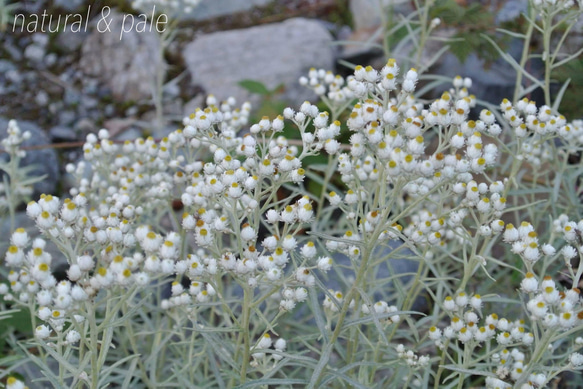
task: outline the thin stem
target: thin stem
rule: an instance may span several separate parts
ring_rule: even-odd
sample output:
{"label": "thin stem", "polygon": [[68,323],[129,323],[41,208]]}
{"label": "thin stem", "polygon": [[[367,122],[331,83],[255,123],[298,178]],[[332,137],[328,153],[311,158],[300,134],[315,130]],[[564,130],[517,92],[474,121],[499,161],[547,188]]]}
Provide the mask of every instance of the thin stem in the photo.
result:
{"label": "thin stem", "polygon": [[543,20],[543,52],[542,57],[545,64],[544,87],[545,104],[550,107],[552,106],[551,101],[550,80],[552,68],[551,49],[550,50],[552,27],[551,29],[552,21],[552,14],[545,13]]}
{"label": "thin stem", "polygon": [[[529,54],[530,44],[534,28],[534,22],[532,23],[528,23],[528,25],[523,44],[523,48],[521,57],[520,62],[520,68],[524,70],[527,62],[529,58]],[[519,71],[516,76],[516,81],[513,98],[513,105],[517,103],[517,102],[521,96],[523,72]],[[529,20],[535,21],[536,13],[533,6],[529,6]]]}

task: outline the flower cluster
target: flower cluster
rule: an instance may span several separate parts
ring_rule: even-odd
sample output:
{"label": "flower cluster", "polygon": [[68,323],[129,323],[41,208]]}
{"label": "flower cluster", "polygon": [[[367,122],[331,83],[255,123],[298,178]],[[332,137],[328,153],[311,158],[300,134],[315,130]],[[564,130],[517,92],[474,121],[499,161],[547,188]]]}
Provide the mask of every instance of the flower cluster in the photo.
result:
{"label": "flower cluster", "polygon": [[430,359],[429,355],[424,355],[420,356],[416,354],[413,350],[407,350],[403,344],[399,344],[396,348],[397,355],[400,359],[404,360],[407,365],[412,368],[425,368],[430,363]]}
{"label": "flower cluster", "polygon": [[[501,115],[485,109],[470,118],[477,99],[468,93],[472,80],[455,77],[452,88],[428,104],[413,97],[420,77],[415,68],[403,72],[393,58],[380,70],[359,66],[345,79],[326,71],[313,69],[299,82],[313,89],[329,106],[329,111],[306,101],[296,110],[288,107],[276,118],[263,117],[249,126],[251,107],[247,102],[237,108],[234,98],[221,102],[209,95],[205,105],[183,119],[182,127],[163,138],[116,142],[105,129],[88,136],[83,147],[84,161],[65,167],[79,182],[64,199],[48,194],[27,204],[26,212],[43,238],[33,238],[31,232],[18,227],[11,235],[4,262],[9,269],[8,284],[0,285],[4,301],[28,307],[39,322],[34,332],[40,344],[58,351],[65,346],[75,350],[79,361],[90,347],[109,348],[110,331],[121,331],[119,317],[147,328],[135,332],[147,335],[158,324],[176,340],[171,351],[182,355],[204,355],[218,344],[217,357],[225,364],[241,366],[241,377],[285,370],[290,347],[320,350],[314,339],[325,339],[319,362],[306,356],[300,363],[323,365],[313,370],[319,375],[334,354],[334,343],[357,332],[371,336],[367,341],[348,344],[346,361],[368,354],[369,339],[398,339],[396,353],[378,348],[372,353],[378,362],[392,356],[405,361],[408,379],[420,380],[420,371],[440,358],[419,353],[416,339],[401,329],[415,321],[412,311],[416,297],[425,289],[432,297],[440,296],[433,315],[421,321],[431,345],[440,349],[443,367],[446,359],[456,360],[458,371],[469,368],[473,356],[485,363],[490,388],[521,384],[542,387],[552,378],[542,357],[551,343],[582,327],[581,302],[577,285],[581,275],[573,260],[583,246],[583,224],[561,214],[554,222],[550,235],[521,220],[521,204],[513,201],[515,185],[524,160],[537,167],[581,143],[581,123],[567,123],[564,117],[526,100],[501,103]],[[516,271],[526,274],[519,286],[526,316],[510,319],[482,312],[495,297],[469,293],[473,277],[509,276]],[[562,255],[574,285],[566,289],[547,276],[540,281],[536,274],[557,269],[557,256]],[[406,248],[414,265],[409,274],[382,274]],[[571,369],[583,364],[577,345],[566,342],[556,346]],[[158,347],[120,340],[121,349],[145,356]],[[287,344],[299,326],[330,332]],[[496,169],[501,154],[515,151],[508,176]],[[297,141],[282,136],[285,126],[297,127]],[[326,169],[306,158],[319,154],[329,160]],[[152,308],[152,319],[136,312],[139,303]],[[10,141],[18,151],[19,133],[13,124]],[[60,265],[66,266],[66,279],[59,279],[52,273]],[[506,145],[502,129],[509,129],[515,142]],[[343,127],[348,129],[348,144],[341,144]],[[60,255],[50,255],[49,245],[56,245]],[[562,150],[553,143],[558,136],[564,144]],[[193,334],[179,332],[186,327]]]}
{"label": "flower cluster", "polygon": [[512,223],[508,223],[505,227],[503,235],[503,240],[507,243],[512,244],[512,252],[519,255],[529,267],[540,259],[542,255],[550,256],[554,255],[556,251],[554,247],[548,243],[539,246],[538,234],[530,223],[523,221],[517,229]]}
{"label": "flower cluster", "polygon": [[274,342],[272,338],[269,333],[265,333],[257,342],[257,344],[251,349],[253,359],[255,360],[251,363],[256,365],[260,362],[258,361],[266,358],[266,352],[253,352],[253,351],[257,349],[261,349],[266,350],[272,347],[278,353],[274,353],[270,355],[273,360],[277,362],[282,359],[282,355],[278,354],[286,351],[287,343],[284,338],[279,338]]}
{"label": "flower cluster", "polygon": [[21,148],[22,143],[31,137],[31,133],[27,131],[23,132],[20,129],[16,120],[11,120],[8,122],[7,135],[1,142],[3,150],[8,154],[9,160],[7,163],[0,161],[0,170],[9,174],[9,180],[0,182],[0,210],[7,209],[14,207],[20,203],[20,199],[29,197],[32,193],[32,183],[38,180],[32,180],[26,176],[26,171],[18,170],[19,161],[26,156],[26,151]]}
{"label": "flower cluster", "polygon": [[[530,315],[530,326],[525,320],[500,318],[495,312],[483,317],[482,311],[483,301],[479,295],[469,296],[461,291],[454,297],[448,295],[442,303],[442,308],[450,316],[450,323],[443,330],[433,325],[426,334],[442,351],[455,343],[471,350],[480,345],[487,343],[492,367],[497,378],[490,377],[487,388],[510,388],[515,383],[525,383],[531,387],[544,387],[550,378],[543,372],[532,372],[537,361],[528,361],[529,357],[538,357],[532,348],[544,350],[553,335],[560,331],[565,332],[582,323],[583,316],[579,313],[583,307],[579,290],[575,288],[562,292],[549,275],[539,282],[533,274],[528,272],[521,283],[521,290],[528,300],[526,307]],[[578,356],[574,352],[568,359],[576,366]],[[581,346],[574,345],[576,350]]]}

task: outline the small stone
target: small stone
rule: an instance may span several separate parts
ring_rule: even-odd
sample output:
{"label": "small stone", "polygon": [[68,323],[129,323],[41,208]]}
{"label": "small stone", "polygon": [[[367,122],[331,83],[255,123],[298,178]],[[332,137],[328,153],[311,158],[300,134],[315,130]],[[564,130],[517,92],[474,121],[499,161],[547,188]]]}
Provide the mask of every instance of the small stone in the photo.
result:
{"label": "small stone", "polygon": [[45,55],[45,49],[35,44],[30,44],[32,45],[27,46],[24,52],[24,54],[25,58],[32,62],[36,64],[41,64]]}
{"label": "small stone", "polygon": [[509,0],[502,2],[502,7],[494,11],[495,19],[495,24],[498,25],[505,22],[510,22],[516,19],[523,13],[527,14],[528,8],[528,0]]}
{"label": "small stone", "polygon": [[299,85],[298,78],[307,74],[310,67],[332,69],[334,62],[334,52],[332,48],[332,38],[329,32],[317,21],[301,18],[293,18],[283,22],[203,35],[187,45],[182,52],[193,82],[203,87],[207,92],[215,95],[219,101],[234,96],[240,104],[251,98],[251,94],[237,84],[241,81],[248,79],[260,81],[270,90],[283,83],[285,91],[282,97],[296,105],[315,97],[311,91]]}
{"label": "small stone", "polygon": [[42,48],[46,48],[47,45],[49,41],[49,37],[47,34],[41,33],[36,33],[32,35],[32,41],[37,45]]}
{"label": "small stone", "polygon": [[89,119],[85,118],[83,118],[76,123],[75,128],[76,131],[84,136],[90,133],[95,132],[97,131],[97,127],[93,121]]}
{"label": "small stone", "polygon": [[115,107],[113,104],[109,104],[104,107],[104,114],[106,117],[110,117],[115,114]]}
{"label": "small stone", "polygon": [[37,94],[35,98],[35,101],[37,105],[41,106],[45,106],[47,105],[49,101],[49,97],[47,93],[43,90],[40,90]]}
{"label": "small stone", "polygon": [[110,138],[115,138],[120,134],[126,131],[136,122],[136,118],[114,118],[107,120],[103,123],[103,127],[110,131]]}
{"label": "small stone", "polygon": [[73,105],[77,105],[79,102],[81,97],[79,93],[68,87],[65,91],[63,99],[64,103],[69,106]]}
{"label": "small stone", "polygon": [[53,66],[57,61],[58,58],[56,54],[54,53],[50,53],[45,56],[44,61],[45,65],[49,67]]}
{"label": "small stone", "polygon": [[200,21],[241,12],[247,11],[257,6],[260,7],[265,6],[274,0],[247,0],[243,1],[239,0],[214,0],[212,1],[202,1],[189,13],[183,15],[179,15],[180,18],[184,20],[195,20]]}
{"label": "small stone", "polygon": [[1,59],[0,60],[0,75],[4,74],[9,71],[12,71],[16,69],[15,65],[11,62],[7,60]]}
{"label": "small stone", "polygon": [[98,100],[92,97],[84,95],[84,96],[81,97],[81,104],[82,104],[84,108],[89,109],[95,108],[98,106],[99,102]]}
{"label": "small stone", "polygon": [[77,140],[77,135],[75,131],[71,128],[66,126],[54,126],[49,131],[49,135],[52,141],[73,141]]}
{"label": "small stone", "polygon": [[72,31],[72,28],[69,24],[66,29],[61,30],[57,37],[56,42],[59,48],[65,52],[70,53],[78,51],[83,43],[88,37],[89,33],[82,29],[79,31]]}
{"label": "small stone", "polygon": [[7,80],[15,84],[20,84],[18,83],[22,82],[22,76],[20,72],[18,70],[14,69],[12,70],[10,70],[5,73],[5,76]]}
{"label": "small stone", "polygon": [[138,107],[136,106],[132,106],[127,109],[126,108],[125,115],[128,116],[133,116],[137,115],[138,111]]}
{"label": "small stone", "polygon": [[72,11],[79,10],[82,5],[84,4],[84,0],[54,0],[54,5],[63,9],[64,10],[68,11]]}
{"label": "small stone", "polygon": [[58,116],[59,120],[58,121],[59,125],[63,125],[65,126],[69,125],[73,123],[76,117],[76,114],[72,111],[69,110],[59,111]]}
{"label": "small stone", "polygon": [[[134,29],[122,35],[123,15],[113,10],[107,19],[111,21],[111,31],[101,32],[96,28],[83,43],[81,53],[80,66],[85,76],[91,76],[98,79],[110,89],[114,98],[118,101],[136,101],[142,99],[152,99],[152,86],[159,68],[166,66],[159,57],[160,47],[160,38],[155,29],[149,32],[149,24],[144,31],[139,32]],[[99,15],[92,23],[97,24],[100,19]]]}

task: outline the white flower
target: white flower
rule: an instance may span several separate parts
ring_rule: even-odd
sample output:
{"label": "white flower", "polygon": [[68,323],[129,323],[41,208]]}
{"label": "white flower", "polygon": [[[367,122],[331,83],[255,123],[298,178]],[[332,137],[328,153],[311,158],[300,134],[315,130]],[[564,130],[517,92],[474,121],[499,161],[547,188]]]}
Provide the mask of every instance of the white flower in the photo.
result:
{"label": "white flower", "polygon": [[449,296],[445,298],[443,305],[444,310],[448,311],[452,311],[456,309],[456,303],[452,297],[450,296]]}
{"label": "white flower", "polygon": [[519,240],[519,232],[511,223],[507,223],[505,231],[503,235],[503,238],[505,242],[510,243],[515,242],[518,238]]}
{"label": "white flower", "polygon": [[265,349],[270,348],[272,344],[272,340],[269,334],[265,333],[260,339],[257,345],[257,348]]}
{"label": "white flower", "polygon": [[534,316],[538,318],[543,318],[547,314],[548,308],[547,304],[543,301],[535,299],[532,300],[531,300],[527,303],[527,307],[529,310],[533,315]]}
{"label": "white flower", "polygon": [[241,239],[245,241],[250,241],[255,239],[256,237],[256,233],[254,229],[249,225],[245,224],[242,229],[241,232]]}
{"label": "white flower", "polygon": [[316,255],[317,251],[313,242],[309,240],[301,249],[301,254],[306,258],[310,259],[314,257]]}
{"label": "white flower", "polygon": [[66,340],[68,344],[73,344],[77,343],[81,339],[81,335],[76,331],[75,330],[70,330],[67,334],[66,336]]}
{"label": "white flower", "polygon": [[29,237],[27,233],[24,228],[17,228],[14,232],[11,237],[11,244],[19,248],[23,248],[27,246],[29,242]]}
{"label": "white flower", "polygon": [[342,198],[335,192],[333,191],[328,194],[328,198],[331,205],[336,206],[342,202]]}
{"label": "white flower", "polygon": [[296,301],[301,302],[305,301],[307,299],[308,293],[306,289],[302,287],[298,287],[300,288],[296,288],[295,293],[294,291]]}
{"label": "white flower", "polygon": [[455,301],[455,305],[459,307],[464,307],[469,303],[469,299],[466,293],[465,292],[461,292],[456,296]]}
{"label": "white flower", "polygon": [[460,330],[457,337],[460,342],[465,343],[472,339],[473,335],[471,331],[466,327],[464,327],[460,329]]}
{"label": "white flower", "polygon": [[40,339],[45,339],[49,337],[51,333],[51,331],[49,327],[45,325],[40,325],[36,327],[35,332],[35,336]]}
{"label": "white flower", "polygon": [[313,209],[311,203],[307,203],[302,206],[297,208],[297,215],[298,221],[303,222],[308,222],[312,219],[313,213]]}
{"label": "white flower", "polygon": [[10,375],[7,379],[6,384],[6,388],[9,389],[26,389],[28,388],[23,381],[21,381],[16,378]]}
{"label": "white flower", "polygon": [[287,343],[284,338],[279,338],[276,342],[275,341],[274,348],[279,351],[283,351],[286,349]]}
{"label": "white flower", "polygon": [[428,335],[430,339],[436,341],[436,340],[440,340],[442,335],[442,331],[438,328],[434,326],[430,328]]}
{"label": "white flower", "polygon": [[278,240],[277,237],[273,236],[268,236],[263,240],[262,245],[267,249],[271,251],[274,251],[276,248],[278,244]]}
{"label": "white flower", "polygon": [[273,267],[269,269],[268,269],[265,274],[268,279],[272,281],[275,281],[281,278],[282,274],[282,271],[277,267]]}
{"label": "white flower", "polygon": [[550,256],[554,255],[556,253],[556,249],[551,245],[547,243],[548,244],[544,244],[541,248],[544,254]]}
{"label": "white flower", "polygon": [[472,296],[470,300],[470,306],[476,310],[479,312],[482,306],[482,299],[480,295],[476,294],[477,295]]}
{"label": "white flower", "polygon": [[320,257],[318,260],[318,268],[322,271],[326,272],[330,270],[332,266],[333,262],[332,258],[328,257]]}
{"label": "white flower", "polygon": [[579,353],[575,352],[576,353],[572,353],[569,357],[569,360],[572,365],[576,367],[583,365],[583,355]]}
{"label": "white flower", "polygon": [[285,251],[289,251],[294,250],[297,245],[297,242],[295,238],[291,235],[286,235],[283,240],[282,243],[282,247]]}
{"label": "white flower", "polygon": [[561,252],[565,260],[569,260],[577,256],[577,251],[574,247],[567,245],[562,248]]}
{"label": "white flower", "polygon": [[285,223],[286,223],[290,224],[295,222],[297,215],[296,208],[289,205],[285,207],[285,208],[281,213],[280,219]]}
{"label": "white flower", "polygon": [[528,272],[525,277],[522,281],[521,284],[521,288],[524,292],[528,293],[535,292],[538,288],[538,282],[535,277],[533,273],[529,272]]}

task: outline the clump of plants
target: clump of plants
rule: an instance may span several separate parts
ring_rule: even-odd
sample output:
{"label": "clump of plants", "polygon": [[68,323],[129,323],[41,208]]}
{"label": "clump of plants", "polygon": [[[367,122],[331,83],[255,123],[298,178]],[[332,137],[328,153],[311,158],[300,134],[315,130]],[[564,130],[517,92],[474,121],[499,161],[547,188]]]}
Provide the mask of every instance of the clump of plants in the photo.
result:
{"label": "clump of plants", "polygon": [[[381,69],[356,65],[353,74],[345,79],[325,70],[313,69],[299,81],[320,96],[326,110],[309,102],[249,124],[250,105],[207,98],[206,105],[183,119],[182,127],[160,140],[149,138],[117,143],[105,129],[86,137],[83,161],[66,169],[78,182],[63,199],[47,194],[27,204],[26,213],[35,223],[35,233],[15,227],[3,259],[2,308],[27,309],[34,329],[33,337],[21,340],[13,333],[7,336],[13,355],[0,359],[8,389],[44,381],[56,387],[99,388],[106,386],[151,387],[436,387],[538,388],[553,385],[567,371],[579,371],[583,365],[583,308],[580,293],[583,223],[578,178],[582,167],[569,158],[583,147],[583,121],[566,119],[550,105],[538,105],[527,98],[506,99],[497,107],[477,109],[469,78],[455,77],[449,90],[431,102],[414,97],[420,75],[416,69],[401,69],[397,60],[389,59]],[[568,6],[570,2],[532,3],[538,13]],[[393,271],[394,260],[405,258],[414,264],[410,272]],[[58,280],[51,272],[59,263],[67,266],[67,278]],[[10,129],[11,144],[18,145],[22,135],[14,122]],[[13,373],[30,371],[34,364],[44,377],[35,379]],[[306,157],[324,155],[325,164],[305,164]],[[307,180],[316,181],[322,189],[318,194],[305,189]],[[281,133],[295,127],[299,140],[289,140]],[[347,144],[338,141],[343,127],[349,132]],[[14,159],[22,152],[15,146],[7,150]],[[50,254],[48,243],[56,245],[59,255]]]}

